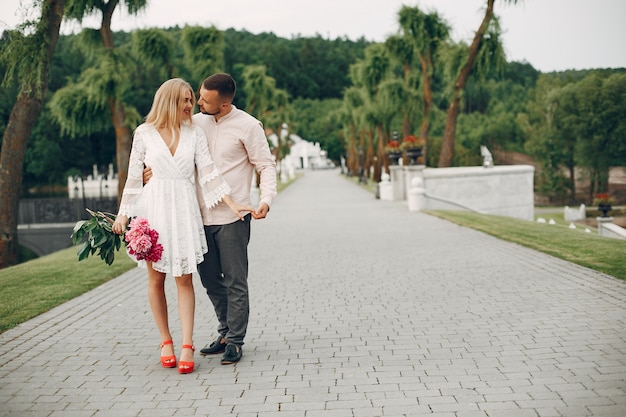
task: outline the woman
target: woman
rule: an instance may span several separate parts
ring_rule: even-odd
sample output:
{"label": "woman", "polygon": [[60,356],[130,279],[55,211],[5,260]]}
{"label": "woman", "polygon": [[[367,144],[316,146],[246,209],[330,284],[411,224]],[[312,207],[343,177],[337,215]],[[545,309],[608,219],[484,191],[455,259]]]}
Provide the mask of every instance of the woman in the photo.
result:
{"label": "woman", "polygon": [[[169,325],[164,283],[168,273],[175,277],[178,295],[178,306],[182,332],[182,347],[178,369],[180,373],[190,373],[194,370],[193,352],[193,335],[195,299],[192,277],[207,250],[207,246],[194,184],[194,174],[198,176],[205,204],[210,208],[222,200],[242,219],[242,212],[252,212],[252,208],[234,203],[230,195],[231,189],[218,172],[210,156],[206,138],[202,130],[192,125],[192,115],[195,99],[191,86],[181,78],[167,80],[156,92],[153,103],[144,123],[135,130],[127,177],[118,214],[112,228],[114,233],[121,234],[125,232],[129,217],[137,215],[147,219],[151,228],[159,233],[158,243],[163,246],[162,258],[155,262],[145,261],[148,272],[148,299],[161,337],[161,363],[163,367],[177,367]],[[152,178],[144,187],[142,178],[144,165],[152,168]]]}

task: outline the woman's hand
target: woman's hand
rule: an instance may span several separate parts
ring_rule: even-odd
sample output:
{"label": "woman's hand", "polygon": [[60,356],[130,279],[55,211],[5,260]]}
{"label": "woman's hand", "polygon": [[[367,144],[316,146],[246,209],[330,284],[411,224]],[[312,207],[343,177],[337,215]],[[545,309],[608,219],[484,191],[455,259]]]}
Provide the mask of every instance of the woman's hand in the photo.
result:
{"label": "woman's hand", "polygon": [[250,206],[246,206],[235,203],[232,199],[230,195],[225,195],[222,199],[228,206],[231,210],[234,213],[238,216],[240,220],[243,220],[245,214],[242,215],[241,212],[254,212],[254,209]]}
{"label": "woman's hand", "polygon": [[124,215],[118,215],[116,218],[115,222],[113,223],[112,228],[113,233],[115,233],[119,235],[123,235],[126,229],[126,228],[128,221],[128,217]]}

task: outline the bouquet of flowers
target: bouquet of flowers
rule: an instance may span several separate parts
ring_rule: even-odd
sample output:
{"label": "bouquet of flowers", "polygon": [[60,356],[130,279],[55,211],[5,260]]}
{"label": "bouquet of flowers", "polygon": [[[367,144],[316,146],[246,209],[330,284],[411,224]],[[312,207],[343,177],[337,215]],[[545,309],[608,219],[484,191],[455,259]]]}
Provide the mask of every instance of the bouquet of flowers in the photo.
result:
{"label": "bouquet of flowers", "polygon": [[[71,235],[72,243],[76,245],[82,242],[77,254],[80,262],[90,256],[96,254],[110,266],[114,260],[115,252],[121,248],[122,237],[112,232],[112,226],[115,220],[116,216],[110,213],[85,209],[91,215],[91,219],[77,222]],[[140,217],[131,219],[130,227],[125,234],[124,241],[130,254],[138,260],[158,261],[161,257],[163,249],[162,245],[157,243],[158,233],[150,228],[146,219]]]}
{"label": "bouquet of flowers", "polygon": [[135,217],[130,222],[130,227],[125,234],[125,241],[130,255],[135,255],[137,260],[145,260],[155,262],[161,259],[163,250],[163,246],[157,243],[159,235],[157,231],[150,228],[147,219],[140,217]]}

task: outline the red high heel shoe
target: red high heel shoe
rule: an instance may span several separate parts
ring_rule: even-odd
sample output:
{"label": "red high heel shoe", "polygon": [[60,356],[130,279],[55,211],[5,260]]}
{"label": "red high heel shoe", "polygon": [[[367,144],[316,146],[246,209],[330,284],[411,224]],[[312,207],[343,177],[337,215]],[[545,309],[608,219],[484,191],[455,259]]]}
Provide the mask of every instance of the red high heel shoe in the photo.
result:
{"label": "red high heel shoe", "polygon": [[[180,360],[178,366],[178,372],[181,374],[185,374],[192,373],[194,369],[194,361],[184,361]],[[190,349],[194,352],[195,352],[195,348],[193,345],[183,344],[181,349]]]}
{"label": "red high heel shoe", "polygon": [[[164,368],[172,368],[176,367],[176,357],[175,355],[171,355],[169,356],[162,356],[160,357],[161,363]],[[164,346],[169,345],[173,345],[173,341],[172,340],[168,340],[161,343],[160,348],[162,349]]]}

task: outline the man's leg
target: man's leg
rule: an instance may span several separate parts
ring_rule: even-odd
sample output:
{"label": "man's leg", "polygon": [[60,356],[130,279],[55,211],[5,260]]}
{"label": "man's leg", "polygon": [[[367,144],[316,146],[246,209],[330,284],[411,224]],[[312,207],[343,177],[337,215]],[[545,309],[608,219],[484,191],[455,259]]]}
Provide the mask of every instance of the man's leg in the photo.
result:
{"label": "man's leg", "polygon": [[222,227],[214,236],[219,250],[220,263],[227,295],[227,322],[228,332],[225,337],[227,342],[241,347],[244,343],[244,339],[247,330],[249,314],[249,299],[247,278],[248,274],[248,259],[247,248],[250,237],[250,226],[251,216],[249,213],[244,219]]}
{"label": "man's leg", "polygon": [[224,284],[223,276],[220,261],[220,252],[215,240],[215,234],[224,226],[204,226],[208,247],[208,251],[204,256],[204,261],[198,265],[198,271],[203,285],[206,290],[208,296],[214,307],[219,324],[218,329],[218,333],[225,337],[228,331],[227,316],[228,303],[227,296],[227,290]]}

